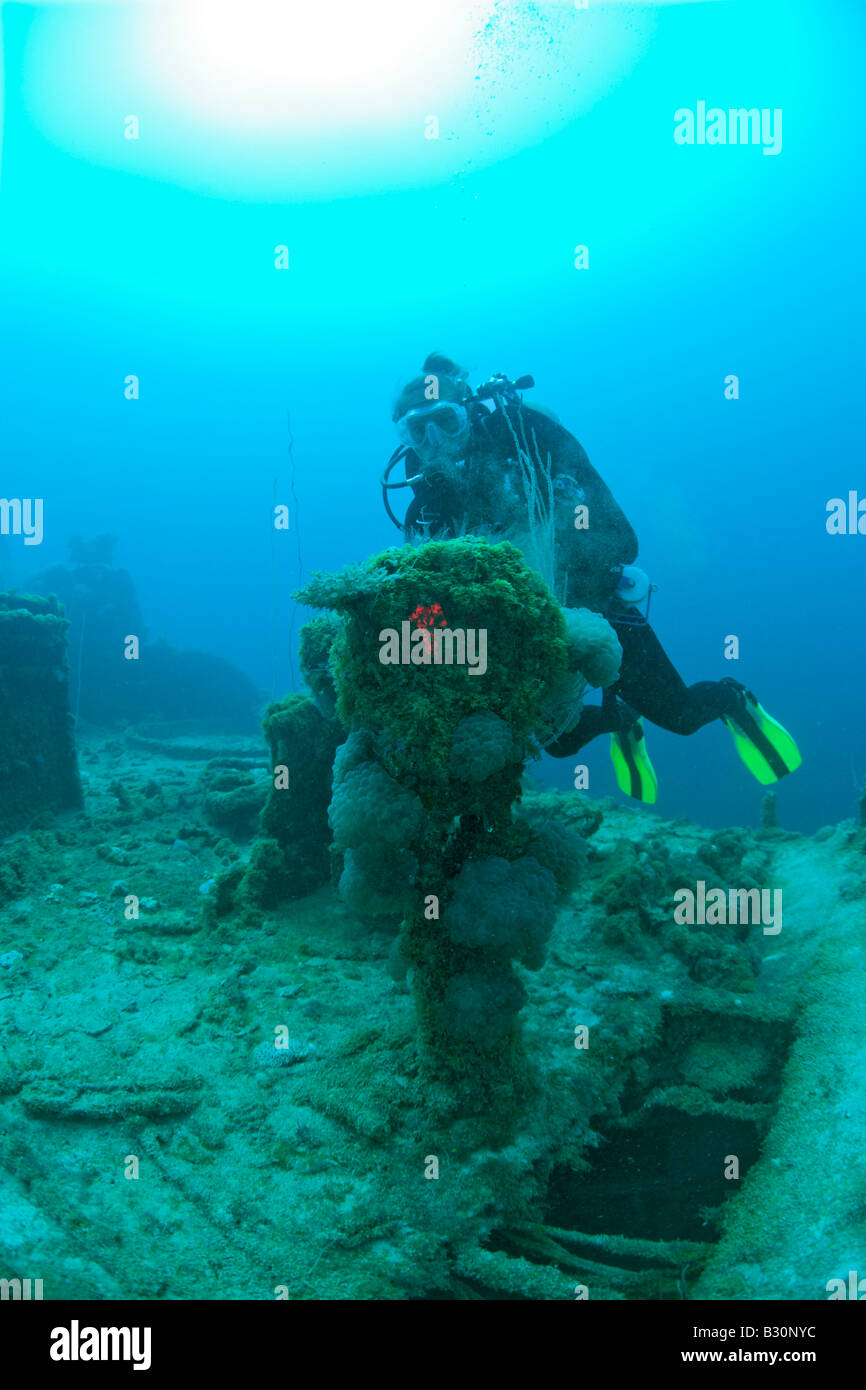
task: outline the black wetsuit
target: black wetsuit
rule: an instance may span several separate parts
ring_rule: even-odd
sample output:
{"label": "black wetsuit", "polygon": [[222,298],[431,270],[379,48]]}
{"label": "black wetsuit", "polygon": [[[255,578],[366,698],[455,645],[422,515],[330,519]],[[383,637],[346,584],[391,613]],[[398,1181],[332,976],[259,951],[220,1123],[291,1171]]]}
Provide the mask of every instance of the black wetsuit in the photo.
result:
{"label": "black wetsuit", "polygon": [[[685,736],[724,714],[735,715],[742,707],[741,686],[730,680],[686,685],[671,663],[651,627],[634,609],[624,610],[615,598],[620,566],[633,563],[639,550],[634,530],[577,440],[561,425],[527,405],[475,414],[471,451],[460,475],[448,478],[429,473],[413,489],[414,495],[403,524],[404,534],[413,538],[481,532],[494,540],[498,530],[508,531],[515,488],[507,480],[514,477],[515,439],[533,455],[549,459],[561,524],[557,525],[557,556],[565,576],[563,606],[584,607],[603,614],[615,629],[624,651],[618,680],[603,692],[602,705],[585,705],[577,724],[547,748],[555,756],[569,756],[601,733],[621,732],[640,714],[662,728]],[[587,506],[591,523],[586,531],[573,528],[573,503]],[[418,458],[410,450],[405,461],[407,478],[422,472]]]}

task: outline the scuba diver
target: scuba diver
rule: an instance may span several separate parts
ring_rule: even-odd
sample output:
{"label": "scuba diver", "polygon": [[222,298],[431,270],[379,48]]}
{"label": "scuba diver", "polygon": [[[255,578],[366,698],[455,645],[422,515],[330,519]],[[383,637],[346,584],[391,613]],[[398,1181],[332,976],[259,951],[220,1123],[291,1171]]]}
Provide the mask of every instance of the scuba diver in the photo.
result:
{"label": "scuba diver", "polygon": [[[635,532],[577,440],[546,407],[525,402],[521,393],[535,384],[531,376],[512,381],[499,373],[473,392],[466,382],[467,372],[443,353],[433,352],[399,394],[392,416],[403,441],[391,456],[380,481],[387,514],[408,541],[451,538],[468,533],[514,542],[541,573],[563,607],[583,607],[602,614],[615,630],[623,652],[619,677],[603,691],[601,705],[584,705],[575,724],[545,745],[554,757],[570,757],[601,733],[611,734],[611,755],[620,790],[642,802],[655,803],[659,785],[644,740],[644,719],[671,732],[688,736],[718,717],[726,723],[742,761],[762,785],[769,785],[800,766],[801,756],[791,735],[761,707],[753,693],[732,678],[686,685],[670,661],[647,619],[652,586],[644,573],[633,565],[639,549]],[[413,494],[402,522],[390,507],[389,493],[407,487]],[[404,477],[391,482],[391,473],[402,462]]]}

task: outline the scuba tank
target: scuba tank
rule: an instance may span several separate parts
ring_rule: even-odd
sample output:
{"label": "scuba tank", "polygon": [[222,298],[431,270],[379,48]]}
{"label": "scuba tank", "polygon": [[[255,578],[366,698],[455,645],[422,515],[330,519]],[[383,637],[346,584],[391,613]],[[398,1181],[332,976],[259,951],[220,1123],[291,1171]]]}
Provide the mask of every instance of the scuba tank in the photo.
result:
{"label": "scuba tank", "polygon": [[[616,622],[637,625],[647,622],[651,597],[657,586],[651,583],[647,574],[635,565],[617,565],[612,567],[611,573],[619,576],[612,598],[625,608],[626,612],[616,614]],[[646,606],[642,614],[639,610],[644,602]]]}

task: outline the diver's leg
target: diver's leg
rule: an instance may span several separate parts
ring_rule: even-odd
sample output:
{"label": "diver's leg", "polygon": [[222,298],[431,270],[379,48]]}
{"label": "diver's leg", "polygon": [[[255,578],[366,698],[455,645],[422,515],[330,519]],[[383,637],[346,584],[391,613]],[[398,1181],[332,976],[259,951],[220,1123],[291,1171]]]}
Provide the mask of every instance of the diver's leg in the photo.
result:
{"label": "diver's leg", "polygon": [[557,757],[570,756],[602,733],[620,733],[639,716],[644,716],[657,726],[684,736],[692,734],[709,722],[724,715],[734,716],[741,708],[743,687],[729,678],[714,682],[706,681],[687,686],[667,656],[658,638],[647,622],[617,623],[614,619],[613,624],[623,649],[620,675],[614,685],[604,690],[601,705],[584,706],[576,725],[547,746],[547,751]]}
{"label": "diver's leg", "polygon": [[687,686],[670,661],[656,635],[647,622],[614,625],[623,648],[623,659],[620,676],[613,688],[615,694],[657,726],[684,736],[690,735],[711,721],[724,715],[734,715],[740,707],[742,686],[728,678],[718,681],[706,681]]}
{"label": "diver's leg", "polygon": [[575,726],[561,734],[555,741],[547,745],[545,751],[556,757],[567,757],[576,753],[584,746],[602,734],[616,732],[620,729],[621,718],[613,692],[604,691],[602,705],[584,705]]}

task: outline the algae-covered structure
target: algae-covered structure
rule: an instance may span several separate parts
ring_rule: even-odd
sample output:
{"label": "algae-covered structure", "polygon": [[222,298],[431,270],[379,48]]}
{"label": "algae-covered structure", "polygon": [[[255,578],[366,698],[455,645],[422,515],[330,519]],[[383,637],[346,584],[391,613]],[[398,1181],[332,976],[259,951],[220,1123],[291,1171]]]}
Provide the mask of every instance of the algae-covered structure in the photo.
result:
{"label": "algae-covered structure", "polygon": [[329,815],[335,845],[344,857],[339,890],[357,912],[402,922],[398,951],[412,975],[423,1052],[441,1078],[451,1077],[465,1106],[470,1089],[479,1104],[490,1105],[490,1088],[517,1085],[520,1053],[517,1016],[526,994],[512,962],[538,969],[555,916],[562,849],[515,817],[525,763],[549,729],[555,705],[574,685],[576,672],[562,611],[514,546],[466,538],[393,551],[342,574],[310,582],[301,596],[311,605],[332,608],[345,619],[330,652],[339,716],[350,735],[337,756]]}
{"label": "algae-covered structure", "polygon": [[27,828],[39,814],[80,808],[82,801],[69,705],[69,675],[67,659],[67,621],[57,599],[17,594],[0,594],[0,832]]}
{"label": "algae-covered structure", "polygon": [[[327,656],[338,629],[330,616],[321,616],[307,625],[301,634],[301,670],[312,694],[294,693],[267,706],[262,722],[270,762],[270,785],[258,820],[259,832],[246,865],[237,864],[221,878],[211,906],[216,917],[244,908],[258,910],[303,897],[328,881],[332,867],[328,815],[335,751],[346,734],[335,713],[336,694]],[[229,794],[243,797],[245,809],[256,789],[250,776]]]}

